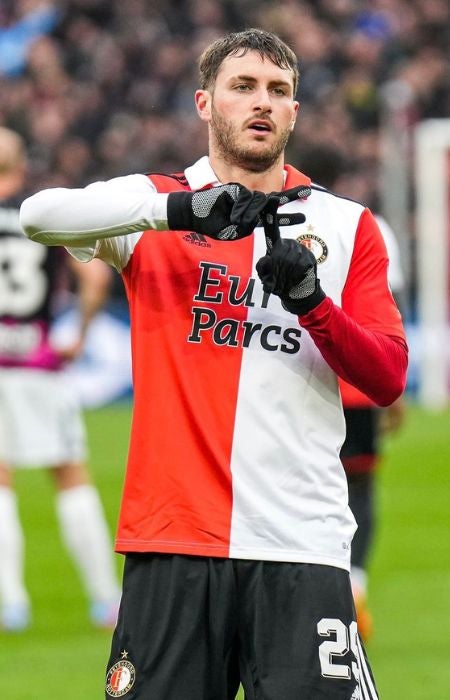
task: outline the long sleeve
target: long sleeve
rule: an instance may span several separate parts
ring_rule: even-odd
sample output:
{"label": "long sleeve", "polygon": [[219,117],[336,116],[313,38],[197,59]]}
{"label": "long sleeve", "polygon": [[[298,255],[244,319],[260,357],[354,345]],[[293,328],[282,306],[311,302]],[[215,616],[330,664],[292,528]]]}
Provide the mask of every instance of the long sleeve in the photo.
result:
{"label": "long sleeve", "polygon": [[144,175],[136,174],[117,178],[102,182],[97,182],[80,189],[54,188],[41,191],[25,200],[22,204],[20,212],[20,223],[27,236],[32,240],[49,245],[79,246],[94,245],[97,240],[143,231],[148,229],[167,230],[167,194],[157,193],[150,179]]}
{"label": "long sleeve", "polygon": [[387,284],[387,272],[388,260],[385,245],[375,220],[369,210],[365,210],[361,217],[355,239],[355,245],[346,283],[342,296],[342,309],[328,297],[315,309],[300,318],[301,325],[308,331],[330,367],[343,379],[359,389],[378,405],[385,406],[393,402],[405,390],[408,350],[400,314]]}
{"label": "long sleeve", "polygon": [[327,297],[316,309],[302,317],[302,326],[307,329],[323,356],[330,366],[341,378],[355,386],[380,406],[387,406],[402,394],[405,389],[408,352],[405,340],[400,337],[394,337],[364,329]]}

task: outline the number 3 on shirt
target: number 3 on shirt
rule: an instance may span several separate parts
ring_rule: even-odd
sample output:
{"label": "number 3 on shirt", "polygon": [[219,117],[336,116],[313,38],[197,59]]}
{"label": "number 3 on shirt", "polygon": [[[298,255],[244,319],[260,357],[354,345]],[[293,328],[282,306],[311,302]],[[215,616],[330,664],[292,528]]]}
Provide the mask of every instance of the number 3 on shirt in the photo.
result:
{"label": "number 3 on shirt", "polygon": [[45,298],[48,285],[45,274],[42,269],[42,264],[47,254],[45,247],[37,244],[30,244],[27,238],[0,237],[0,315],[10,315],[16,317],[24,317],[30,315],[39,309]]}

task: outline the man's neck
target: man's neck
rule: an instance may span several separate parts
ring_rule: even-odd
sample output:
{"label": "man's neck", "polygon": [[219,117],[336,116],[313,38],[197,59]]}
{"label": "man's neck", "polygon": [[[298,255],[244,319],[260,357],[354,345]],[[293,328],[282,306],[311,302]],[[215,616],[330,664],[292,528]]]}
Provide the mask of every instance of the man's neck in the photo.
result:
{"label": "man's neck", "polygon": [[221,158],[211,153],[209,156],[211,166],[219,181],[224,184],[235,182],[239,183],[251,190],[256,190],[267,193],[275,191],[279,191],[283,189],[285,179],[284,162],[281,157],[275,164],[265,171],[259,172],[255,172],[244,167],[228,164]]}

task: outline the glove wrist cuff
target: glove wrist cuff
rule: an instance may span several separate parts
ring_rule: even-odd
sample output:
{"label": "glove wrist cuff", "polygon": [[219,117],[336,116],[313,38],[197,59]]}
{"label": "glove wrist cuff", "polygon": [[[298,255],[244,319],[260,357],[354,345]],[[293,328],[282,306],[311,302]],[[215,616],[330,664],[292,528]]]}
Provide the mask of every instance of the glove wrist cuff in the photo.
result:
{"label": "glove wrist cuff", "polygon": [[190,230],[193,228],[192,223],[191,210],[192,192],[176,192],[174,193],[169,193],[167,200],[167,224],[169,230]]}
{"label": "glove wrist cuff", "polygon": [[323,301],[327,297],[320,285],[320,281],[317,278],[314,292],[309,296],[301,300],[297,300],[282,298],[282,305],[284,309],[298,316],[304,315],[311,311]]}

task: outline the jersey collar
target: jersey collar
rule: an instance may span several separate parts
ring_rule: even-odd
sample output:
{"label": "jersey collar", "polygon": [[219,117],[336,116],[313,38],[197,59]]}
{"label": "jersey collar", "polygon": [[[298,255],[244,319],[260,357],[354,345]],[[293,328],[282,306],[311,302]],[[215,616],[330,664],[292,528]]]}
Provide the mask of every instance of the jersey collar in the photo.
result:
{"label": "jersey collar", "polygon": [[[185,173],[186,178],[191,189],[194,190],[217,186],[221,184],[212,168],[208,156],[203,156],[192,165],[186,168]],[[311,179],[290,165],[285,165],[284,171],[285,175],[285,180],[284,189],[288,189],[300,185],[311,186]]]}

